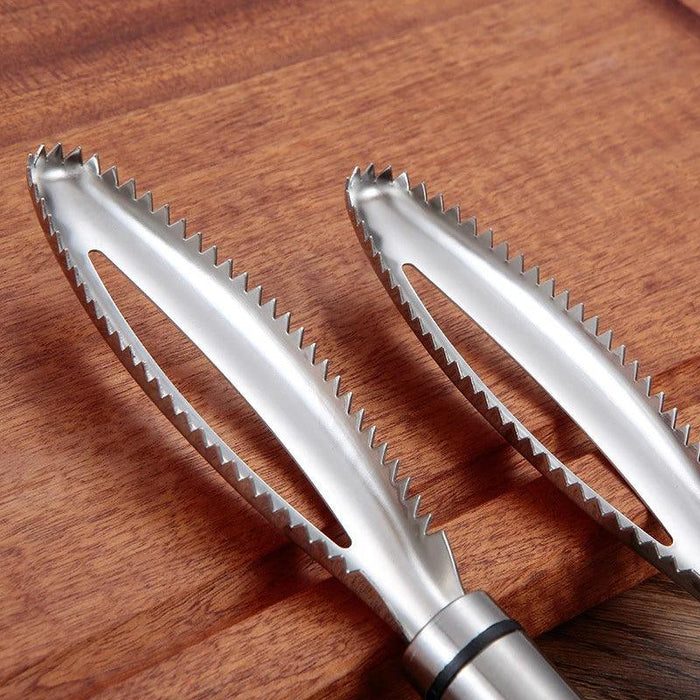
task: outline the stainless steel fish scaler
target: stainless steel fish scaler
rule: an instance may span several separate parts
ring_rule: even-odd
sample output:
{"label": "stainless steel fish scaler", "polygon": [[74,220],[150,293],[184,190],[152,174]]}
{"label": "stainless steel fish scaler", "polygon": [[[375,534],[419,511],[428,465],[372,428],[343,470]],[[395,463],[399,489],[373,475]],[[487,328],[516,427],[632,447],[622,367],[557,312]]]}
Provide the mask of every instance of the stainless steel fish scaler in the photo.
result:
{"label": "stainless steel fish scaler", "polygon": [[[231,260],[218,261],[215,246],[202,251],[201,233],[186,237],[184,219],[171,224],[167,205],[153,212],[150,191],[137,198],[133,179],[120,185],[115,167],[102,172],[96,155],[83,162],[79,148],[65,157],[60,144],[47,153],[42,146],[28,159],[27,175],[30,192],[44,232],[78,298],[126,369],[187,440],[257,511],[349,587],[410,642],[404,658],[409,675],[427,698],[490,700],[564,700],[576,696],[515,624],[483,591],[465,594],[444,532],[428,532],[429,515],[418,515],[419,496],[408,496],[408,478],[397,478],[397,460],[386,461],[386,444],[374,445],[374,427],[363,427],[361,410],[351,410],[351,393],[340,394],[340,377],[327,377],[328,361],[316,361],[314,344],[303,346],[303,329],[290,330],[290,314],[276,315],[274,300],[261,304],[261,287],[249,288],[246,273],[234,276]],[[269,486],[230,449],[181,394],[149,354],[118,309],[90,259],[90,251],[100,251],[181,329],[257,412],[299,466],[345,530],[352,543],[343,548],[327,537]]]}
{"label": "stainless steel fish scaler", "polygon": [[[569,291],[555,293],[553,279],[541,282],[538,267],[525,268],[523,255],[509,257],[507,243],[494,246],[492,230],[477,233],[475,218],[461,219],[458,206],[445,211],[442,194],[428,199],[425,183],[412,187],[405,172],[394,178],[390,167],[377,174],[371,165],[363,172],[357,167],[346,183],[346,199],[351,221],[385,288],[426,349],[475,408],[536,468],[588,514],[696,597],[700,596],[700,444],[689,444],[690,426],[676,427],[677,408],[664,410],[664,395],[651,393],[651,377],[638,378],[638,362],[625,362],[625,346],[612,347],[612,331],[599,333],[597,316],[584,319],[584,304],[569,305]],[[514,358],[566,412],[590,438],[668,532],[673,543],[662,544],[620,512],[571,471],[530,432],[490,390],[446,336],[410,282],[405,271],[406,264],[415,267]]]}

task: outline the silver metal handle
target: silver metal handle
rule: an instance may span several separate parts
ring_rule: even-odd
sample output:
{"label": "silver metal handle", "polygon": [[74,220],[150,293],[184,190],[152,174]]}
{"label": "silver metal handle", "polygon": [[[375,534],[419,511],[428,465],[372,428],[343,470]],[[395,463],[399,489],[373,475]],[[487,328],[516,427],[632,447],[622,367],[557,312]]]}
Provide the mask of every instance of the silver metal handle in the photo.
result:
{"label": "silver metal handle", "polygon": [[405,652],[404,661],[408,674],[415,686],[427,700],[575,700],[579,697],[540,653],[515,621],[508,617],[485,592],[476,591],[459,598],[439,612],[414,638]]}

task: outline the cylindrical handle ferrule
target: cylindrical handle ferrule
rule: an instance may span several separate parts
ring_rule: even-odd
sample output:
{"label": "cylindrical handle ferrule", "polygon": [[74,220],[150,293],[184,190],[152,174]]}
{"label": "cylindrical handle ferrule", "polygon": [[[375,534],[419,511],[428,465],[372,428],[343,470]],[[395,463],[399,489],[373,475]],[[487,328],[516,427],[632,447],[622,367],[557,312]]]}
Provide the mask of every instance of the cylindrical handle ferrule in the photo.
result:
{"label": "cylindrical handle ferrule", "polygon": [[404,664],[415,687],[429,700],[577,700],[578,697],[540,653],[524,633],[518,623],[507,616],[485,592],[479,591],[466,594],[441,610],[412,640],[404,655]]}

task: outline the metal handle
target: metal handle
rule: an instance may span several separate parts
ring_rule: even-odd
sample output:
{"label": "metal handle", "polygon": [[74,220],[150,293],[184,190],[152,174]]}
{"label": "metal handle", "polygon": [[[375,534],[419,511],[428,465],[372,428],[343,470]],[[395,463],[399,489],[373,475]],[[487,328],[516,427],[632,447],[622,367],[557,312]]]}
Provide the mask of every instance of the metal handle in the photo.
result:
{"label": "metal handle", "polygon": [[507,616],[485,592],[476,591],[457,599],[438,613],[414,638],[405,652],[404,663],[410,678],[416,687],[427,700],[575,700],[579,697],[564,681],[523,632],[518,623]]}

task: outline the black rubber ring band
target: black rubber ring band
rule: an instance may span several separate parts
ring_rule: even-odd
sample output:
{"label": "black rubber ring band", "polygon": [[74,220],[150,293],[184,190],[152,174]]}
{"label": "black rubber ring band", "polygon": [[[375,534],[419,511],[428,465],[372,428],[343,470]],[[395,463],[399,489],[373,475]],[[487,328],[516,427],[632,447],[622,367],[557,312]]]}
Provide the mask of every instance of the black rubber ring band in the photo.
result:
{"label": "black rubber ring band", "polygon": [[489,627],[474,638],[464,647],[454,657],[435,678],[432,684],[426,693],[425,700],[439,700],[455,677],[465,665],[471,661],[488,646],[502,637],[513,632],[522,630],[521,624],[512,619],[507,619],[496,623]]}

